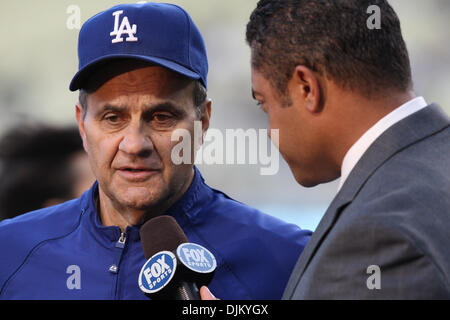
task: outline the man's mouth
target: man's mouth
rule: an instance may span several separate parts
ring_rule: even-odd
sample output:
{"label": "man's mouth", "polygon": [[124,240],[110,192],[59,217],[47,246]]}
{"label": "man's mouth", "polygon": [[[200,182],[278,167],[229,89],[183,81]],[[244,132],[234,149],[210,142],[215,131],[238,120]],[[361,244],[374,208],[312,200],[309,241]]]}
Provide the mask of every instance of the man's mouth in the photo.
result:
{"label": "man's mouth", "polygon": [[135,182],[144,181],[151,177],[152,175],[156,174],[160,170],[147,167],[122,167],[118,169],[118,171],[121,176],[127,180]]}

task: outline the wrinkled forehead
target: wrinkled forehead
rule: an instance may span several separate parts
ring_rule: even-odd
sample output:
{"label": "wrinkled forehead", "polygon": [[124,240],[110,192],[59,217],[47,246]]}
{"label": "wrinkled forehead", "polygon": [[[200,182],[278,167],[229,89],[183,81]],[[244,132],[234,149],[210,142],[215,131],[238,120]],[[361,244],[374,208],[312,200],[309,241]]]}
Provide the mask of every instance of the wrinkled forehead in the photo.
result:
{"label": "wrinkled forehead", "polygon": [[150,87],[161,92],[165,91],[167,93],[175,91],[181,91],[193,84],[193,80],[165,68],[142,61],[127,59],[106,62],[98,66],[87,80],[85,85],[82,89],[88,93],[93,93],[105,86],[117,86],[121,88],[131,90],[135,89],[138,90],[145,86]]}

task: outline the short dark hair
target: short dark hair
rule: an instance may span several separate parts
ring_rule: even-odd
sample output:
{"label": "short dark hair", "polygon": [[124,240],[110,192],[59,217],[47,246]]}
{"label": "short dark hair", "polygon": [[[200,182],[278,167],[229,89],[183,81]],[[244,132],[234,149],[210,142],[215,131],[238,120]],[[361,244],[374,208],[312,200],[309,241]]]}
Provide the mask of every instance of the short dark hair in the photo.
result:
{"label": "short dark hair", "polygon": [[2,136],[0,143],[0,158],[1,162],[0,179],[0,218],[10,218],[26,212],[42,208],[46,201],[55,198],[68,200],[74,197],[73,192],[73,187],[76,177],[71,173],[69,161],[71,156],[78,152],[84,152],[81,138],[77,127],[56,127],[38,124],[26,124],[12,129]]}
{"label": "short dark hair", "polygon": [[[246,40],[252,50],[252,67],[262,73],[279,92],[284,95],[289,80],[297,65],[304,65],[323,76],[332,80],[341,88],[359,92],[368,98],[378,95],[387,89],[396,89],[404,92],[412,87],[410,63],[406,46],[402,37],[399,19],[387,0],[260,0],[251,15],[246,29]],[[381,29],[368,29],[367,20],[370,16],[366,11],[371,4],[380,7]]]}

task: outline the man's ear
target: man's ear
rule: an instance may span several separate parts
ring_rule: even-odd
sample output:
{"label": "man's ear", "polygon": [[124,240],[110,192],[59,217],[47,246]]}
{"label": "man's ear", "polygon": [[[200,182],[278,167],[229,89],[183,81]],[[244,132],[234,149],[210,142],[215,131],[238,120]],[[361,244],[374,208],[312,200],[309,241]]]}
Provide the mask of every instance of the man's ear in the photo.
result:
{"label": "man's ear", "polygon": [[309,112],[313,113],[317,113],[322,111],[323,107],[324,95],[324,91],[320,80],[318,75],[313,71],[309,68],[303,65],[297,65],[289,84],[291,88],[291,93],[294,97],[302,99],[304,102],[304,106]]}
{"label": "man's ear", "polygon": [[78,125],[79,130],[81,138],[82,138],[84,150],[87,152],[86,137],[85,129],[84,124],[84,115],[83,108],[80,103],[77,103],[76,106],[76,118]]}
{"label": "man's ear", "polygon": [[202,143],[203,145],[204,136],[205,136],[208,129],[209,129],[211,113],[212,100],[210,99],[206,99],[203,106],[201,107],[202,111],[202,115],[200,121],[201,119],[202,125]]}

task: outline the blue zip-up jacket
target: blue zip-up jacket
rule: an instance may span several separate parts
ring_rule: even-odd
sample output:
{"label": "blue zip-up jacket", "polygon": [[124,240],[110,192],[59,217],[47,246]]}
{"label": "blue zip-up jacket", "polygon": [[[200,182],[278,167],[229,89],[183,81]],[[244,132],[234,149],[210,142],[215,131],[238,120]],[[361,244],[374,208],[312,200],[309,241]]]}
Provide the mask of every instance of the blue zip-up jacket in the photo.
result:
{"label": "blue zip-up jacket", "polygon": [[[95,204],[98,187],[96,182],[92,188],[84,193],[80,198],[55,206],[31,212],[0,223],[0,299],[148,299],[138,288],[138,275],[145,261],[139,234],[139,226],[127,227],[123,239],[119,227],[101,225]],[[286,223],[236,201],[206,185],[196,167],[194,181],[185,194],[167,213],[175,218],[186,234],[190,242],[197,243],[209,249],[215,256],[218,266],[215,276],[208,288],[220,299],[280,299],[294,265],[310,237],[311,232]]]}

